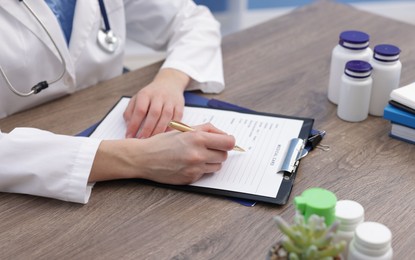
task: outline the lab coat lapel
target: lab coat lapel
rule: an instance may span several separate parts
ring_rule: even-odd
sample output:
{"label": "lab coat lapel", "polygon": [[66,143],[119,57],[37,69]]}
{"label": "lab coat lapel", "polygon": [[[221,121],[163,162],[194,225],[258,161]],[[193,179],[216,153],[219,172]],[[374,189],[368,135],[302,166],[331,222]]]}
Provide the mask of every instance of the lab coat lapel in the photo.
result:
{"label": "lab coat lapel", "polygon": [[[63,56],[67,65],[67,72],[74,78],[74,71],[66,41],[59,24],[53,13],[44,1],[30,0],[25,0],[28,5],[39,18],[49,32]],[[36,20],[36,19],[24,5],[24,4],[19,1],[14,1],[4,0],[0,2],[0,8],[2,8],[9,13],[9,14],[20,22],[36,35],[40,41],[44,43],[59,60],[60,58],[58,52],[42,27]],[[82,3],[87,1],[78,1]]]}
{"label": "lab coat lapel", "polygon": [[96,29],[95,27],[100,18],[101,18],[100,13],[98,2],[89,0],[85,1],[77,1],[73,23],[73,28],[69,48],[74,64],[81,54],[83,49],[86,45],[87,41],[90,39],[91,35],[95,33]]}

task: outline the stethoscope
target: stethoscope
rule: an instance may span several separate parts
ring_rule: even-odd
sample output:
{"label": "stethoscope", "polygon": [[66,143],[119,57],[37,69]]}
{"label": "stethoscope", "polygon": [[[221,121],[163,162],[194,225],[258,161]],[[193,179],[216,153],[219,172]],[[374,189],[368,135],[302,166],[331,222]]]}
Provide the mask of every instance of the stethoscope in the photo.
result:
{"label": "stethoscope", "polygon": [[[22,3],[41,26],[43,30],[44,30],[54,46],[60,58],[62,65],[62,71],[56,79],[48,81],[42,81],[38,83],[32,87],[30,92],[21,92],[14,88],[4,71],[0,64],[0,72],[5,80],[10,90],[17,95],[22,97],[26,97],[39,93],[44,89],[48,88],[48,86],[57,82],[62,79],[66,72],[66,63],[64,58],[55,41],[50,33],[47,29],[44,24],[39,18],[30,6],[23,0],[17,0]],[[112,32],[104,2],[104,0],[98,0],[100,8],[101,15],[103,19],[104,23],[104,28],[101,28],[98,33],[97,40],[98,44],[100,48],[109,53],[114,53],[119,45],[119,38]]]}

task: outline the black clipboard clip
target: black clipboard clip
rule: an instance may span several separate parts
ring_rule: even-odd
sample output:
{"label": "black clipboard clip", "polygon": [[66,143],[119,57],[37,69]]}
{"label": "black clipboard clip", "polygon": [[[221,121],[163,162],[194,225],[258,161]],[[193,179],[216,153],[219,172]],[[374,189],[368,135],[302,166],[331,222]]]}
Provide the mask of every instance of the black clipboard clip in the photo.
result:
{"label": "black clipboard clip", "polygon": [[306,140],[299,138],[295,138],[290,141],[290,145],[283,163],[280,171],[279,172],[284,174],[283,178],[286,180],[290,180],[291,176],[295,173],[297,168],[299,164],[300,159],[304,157],[308,154],[308,150],[304,149],[305,148]]}
{"label": "black clipboard clip", "polygon": [[317,130],[313,129],[312,132],[308,138],[306,143],[305,148],[309,151],[314,150],[312,149],[317,148],[324,151],[330,151],[330,147],[329,145],[325,145],[320,143],[325,135],[326,133],[325,131],[321,130]]}

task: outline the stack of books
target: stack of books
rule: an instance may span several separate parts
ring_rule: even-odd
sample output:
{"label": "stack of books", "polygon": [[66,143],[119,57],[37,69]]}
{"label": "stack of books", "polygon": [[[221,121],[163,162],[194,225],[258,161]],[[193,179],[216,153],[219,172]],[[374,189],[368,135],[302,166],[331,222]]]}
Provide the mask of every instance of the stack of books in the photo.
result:
{"label": "stack of books", "polygon": [[410,143],[415,144],[415,82],[408,85],[391,91],[389,104],[385,107],[384,112],[384,118],[391,121],[391,129],[390,136]]}

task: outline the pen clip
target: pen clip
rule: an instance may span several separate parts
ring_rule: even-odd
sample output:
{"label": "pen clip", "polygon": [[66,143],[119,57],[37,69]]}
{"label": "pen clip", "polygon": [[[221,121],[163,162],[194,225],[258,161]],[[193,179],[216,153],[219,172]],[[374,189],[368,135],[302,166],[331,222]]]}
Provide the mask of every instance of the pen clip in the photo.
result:
{"label": "pen clip", "polygon": [[284,173],[284,179],[288,180],[295,171],[297,167],[299,164],[299,160],[305,156],[307,154],[304,154],[305,140],[304,140],[300,138],[295,138],[290,141],[290,145],[288,149],[287,154],[282,165],[280,172]]}

